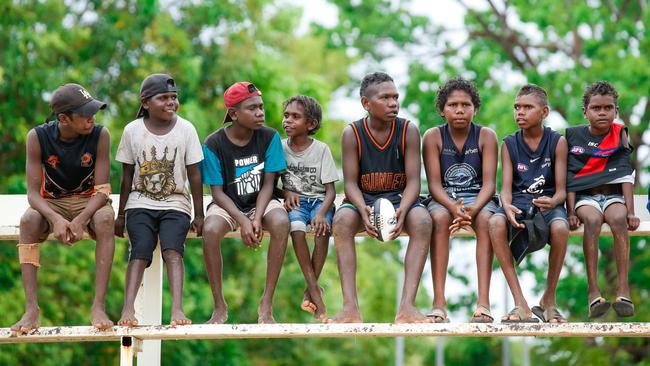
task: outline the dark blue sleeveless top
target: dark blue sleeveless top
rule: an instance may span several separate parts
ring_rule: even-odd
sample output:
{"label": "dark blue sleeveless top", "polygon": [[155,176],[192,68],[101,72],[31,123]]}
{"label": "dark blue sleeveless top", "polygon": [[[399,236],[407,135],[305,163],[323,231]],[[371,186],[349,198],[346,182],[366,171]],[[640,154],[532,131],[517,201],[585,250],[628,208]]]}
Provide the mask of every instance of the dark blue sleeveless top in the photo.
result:
{"label": "dark blue sleeveless top", "polygon": [[95,125],[91,133],[87,135],[83,135],[71,142],[61,141],[58,127],[59,121],[52,121],[35,127],[41,150],[41,162],[43,169],[43,175],[40,193],[43,198],[90,197],[94,191],[95,179],[94,175],[96,156],[102,126]]}
{"label": "dark blue sleeveless top", "polygon": [[556,147],[561,135],[548,127],[545,127],[542,138],[536,150],[532,151],[523,139],[523,134],[521,130],[504,138],[504,142],[508,150],[510,157],[513,171],[512,192],[512,203],[518,207],[525,207],[530,206],[533,198],[544,196],[550,197],[554,195],[555,191],[554,171]]}
{"label": "dark blue sleeveless top", "polygon": [[399,204],[401,200],[401,195],[406,185],[405,162],[405,134],[409,121],[398,117],[393,121],[389,138],[383,146],[378,144],[371,134],[367,122],[366,117],[351,124],[357,140],[360,171],[358,184],[362,192],[366,205],[372,205],[377,198],[387,198],[394,204]]}
{"label": "dark blue sleeveless top", "polygon": [[471,123],[468,136],[461,151],[457,150],[450,133],[448,123],[438,127],[440,131],[442,140],[442,148],[440,154],[440,173],[444,189],[450,196],[454,193],[478,193],[482,185],[482,155],[479,149],[479,139],[482,126]]}

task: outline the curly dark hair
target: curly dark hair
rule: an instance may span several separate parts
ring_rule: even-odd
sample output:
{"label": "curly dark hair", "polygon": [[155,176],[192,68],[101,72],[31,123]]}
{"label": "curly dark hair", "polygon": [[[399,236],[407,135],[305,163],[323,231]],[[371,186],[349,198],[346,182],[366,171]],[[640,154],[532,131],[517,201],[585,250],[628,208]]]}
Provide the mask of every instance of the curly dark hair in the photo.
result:
{"label": "curly dark hair", "polygon": [[583,108],[587,108],[593,95],[611,95],[614,99],[614,103],[617,104],[618,94],[616,90],[613,85],[606,81],[598,81],[593,83],[586,88],[582,98],[583,104]]}
{"label": "curly dark hair", "polygon": [[517,94],[517,97],[525,95],[534,95],[539,101],[543,106],[548,106],[548,96],[546,91],[541,87],[535,84],[530,83],[521,87]]}
{"label": "curly dark hair", "polygon": [[320,104],[313,98],[308,96],[302,95],[299,95],[288,98],[283,104],[283,110],[286,110],[287,106],[292,103],[297,103],[302,106],[304,111],[306,120],[311,121],[316,121],[316,127],[309,131],[308,134],[311,135],[315,134],[321,127],[322,115],[322,110]]}
{"label": "curly dark hair", "polygon": [[363,96],[368,97],[367,90],[371,85],[379,84],[385,82],[394,82],[391,76],[385,73],[381,72],[375,72],[370,74],[369,74],[364,77],[361,83],[360,90],[360,96],[363,97]]}
{"label": "curly dark hair", "polygon": [[458,90],[466,92],[470,97],[475,109],[480,109],[480,95],[475,85],[471,82],[460,77],[456,77],[449,80],[438,89],[436,97],[436,108],[440,114],[442,113],[445,105],[452,92]]}

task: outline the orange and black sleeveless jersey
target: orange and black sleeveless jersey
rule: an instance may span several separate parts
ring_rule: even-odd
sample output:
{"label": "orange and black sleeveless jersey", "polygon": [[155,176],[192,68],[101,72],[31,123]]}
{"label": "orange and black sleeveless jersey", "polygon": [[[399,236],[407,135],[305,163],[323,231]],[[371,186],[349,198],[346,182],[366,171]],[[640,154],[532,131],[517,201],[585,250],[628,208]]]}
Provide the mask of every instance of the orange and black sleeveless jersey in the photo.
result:
{"label": "orange and black sleeveless jersey", "polygon": [[351,123],[351,125],[355,134],[359,159],[359,186],[362,192],[366,205],[372,205],[377,198],[387,198],[394,204],[399,204],[401,200],[401,195],[406,185],[405,162],[405,145],[406,131],[409,121],[397,117],[392,123],[390,134],[388,139],[382,146],[375,140],[369,129],[367,117]]}
{"label": "orange and black sleeveless jersey", "polygon": [[51,121],[35,128],[41,149],[42,179],[40,194],[43,198],[88,197],[92,195],[95,183],[95,165],[97,149],[102,126],[95,125],[91,133],[87,135],[83,135],[71,142],[62,141],[59,136],[58,121]]}

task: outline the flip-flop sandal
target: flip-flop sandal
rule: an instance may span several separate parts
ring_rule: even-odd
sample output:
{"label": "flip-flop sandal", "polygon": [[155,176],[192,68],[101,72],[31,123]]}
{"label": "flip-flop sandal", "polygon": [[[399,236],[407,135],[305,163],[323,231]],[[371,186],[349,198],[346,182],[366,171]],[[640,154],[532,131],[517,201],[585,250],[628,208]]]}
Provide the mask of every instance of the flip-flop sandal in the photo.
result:
{"label": "flip-flop sandal", "polygon": [[[520,306],[515,306],[505,317],[505,319],[501,318],[501,323],[538,323],[539,319],[535,318],[534,316],[528,317],[525,311]],[[509,318],[514,315],[519,318],[515,320]]]}
{"label": "flip-flop sandal", "polygon": [[608,311],[611,305],[604,297],[599,296],[590,301],[589,306],[589,312],[588,314],[589,318],[597,318],[605,315]]}
{"label": "flip-flop sandal", "polygon": [[633,302],[628,297],[618,296],[612,306],[619,317],[630,317],[634,315],[635,307]]}
{"label": "flip-flop sandal", "polygon": [[[542,322],[547,323],[554,319],[557,320],[555,323],[561,323],[566,322],[566,318],[562,315],[556,307],[549,307],[546,309],[541,308],[541,306],[534,306],[531,310],[535,316],[537,316]],[[565,320],[562,322],[559,320]]]}
{"label": "flip-flop sandal", "polygon": [[431,312],[432,313],[427,314],[427,317],[432,318],[433,318],[435,323],[448,323],[450,322],[448,318],[445,310],[441,308],[433,308]]}
{"label": "flip-flop sandal", "polygon": [[490,311],[487,307],[483,306],[478,306],[474,312],[472,317],[470,320],[471,323],[491,323],[494,321],[494,317],[491,315]]}

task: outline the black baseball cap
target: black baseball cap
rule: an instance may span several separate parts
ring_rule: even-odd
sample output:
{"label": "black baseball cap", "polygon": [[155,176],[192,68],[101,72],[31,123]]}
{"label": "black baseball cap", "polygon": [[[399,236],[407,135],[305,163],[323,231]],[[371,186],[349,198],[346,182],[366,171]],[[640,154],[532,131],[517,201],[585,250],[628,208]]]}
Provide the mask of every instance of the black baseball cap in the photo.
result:
{"label": "black baseball cap", "polygon": [[94,99],[85,88],[78,84],[72,83],[68,83],[57,88],[54,92],[51,99],[50,104],[53,113],[56,115],[70,111],[86,117],[90,117],[97,113],[98,110],[106,108],[107,104],[101,101]]}
{"label": "black baseball cap", "polygon": [[[174,79],[170,75],[159,73],[152,74],[145,78],[141,85],[140,92],[140,100],[141,102],[158,94],[170,92],[178,92]],[[144,109],[141,105],[135,118],[139,118],[144,116]]]}
{"label": "black baseball cap", "polygon": [[526,255],[544,248],[549,241],[550,236],[549,229],[541,212],[534,207],[532,211],[529,209],[524,218],[518,222],[524,224],[525,228],[514,228],[510,226],[511,230],[510,248],[516,264],[519,265]]}

